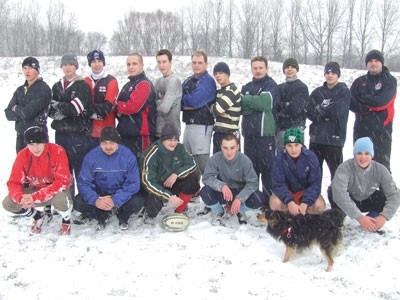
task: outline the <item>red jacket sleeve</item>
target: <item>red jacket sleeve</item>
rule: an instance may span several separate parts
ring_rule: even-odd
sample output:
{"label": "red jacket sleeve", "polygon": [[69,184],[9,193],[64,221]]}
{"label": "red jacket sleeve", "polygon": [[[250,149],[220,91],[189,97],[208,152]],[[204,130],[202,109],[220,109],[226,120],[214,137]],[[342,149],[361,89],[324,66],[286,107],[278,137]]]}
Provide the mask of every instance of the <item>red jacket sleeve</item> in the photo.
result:
{"label": "red jacket sleeve", "polygon": [[108,101],[114,106],[115,103],[118,96],[119,90],[118,83],[116,79],[114,79],[110,81],[107,87],[106,95],[105,96],[105,100]]}
{"label": "red jacket sleeve", "polygon": [[149,83],[147,81],[143,81],[137,84],[137,85],[130,95],[130,99],[126,102],[119,101],[118,104],[117,108],[119,113],[126,114],[134,114],[139,112],[144,106],[146,104],[151,92],[151,88]]}
{"label": "red jacket sleeve", "polygon": [[22,198],[23,192],[24,183],[26,180],[25,171],[24,166],[28,166],[29,162],[28,157],[26,152],[30,150],[26,148],[19,152],[14,162],[9,179],[7,183],[8,190],[10,198],[15,202],[20,203]]}

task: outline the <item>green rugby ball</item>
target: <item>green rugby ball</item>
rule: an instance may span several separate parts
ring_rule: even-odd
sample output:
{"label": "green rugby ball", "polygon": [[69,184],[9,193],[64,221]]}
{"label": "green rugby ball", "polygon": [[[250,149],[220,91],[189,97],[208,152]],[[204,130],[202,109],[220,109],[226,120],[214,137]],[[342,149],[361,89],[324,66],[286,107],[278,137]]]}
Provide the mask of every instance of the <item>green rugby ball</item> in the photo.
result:
{"label": "green rugby ball", "polygon": [[161,221],[161,227],[165,230],[171,232],[179,232],[183,231],[187,229],[190,223],[190,219],[184,214],[180,213],[173,213],[173,214],[163,217]]}

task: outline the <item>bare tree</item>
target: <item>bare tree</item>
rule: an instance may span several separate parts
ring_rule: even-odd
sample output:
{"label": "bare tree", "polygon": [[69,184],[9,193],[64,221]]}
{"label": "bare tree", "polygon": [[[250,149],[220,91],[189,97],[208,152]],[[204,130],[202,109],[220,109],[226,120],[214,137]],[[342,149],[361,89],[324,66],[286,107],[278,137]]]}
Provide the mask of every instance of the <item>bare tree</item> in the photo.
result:
{"label": "bare tree", "polygon": [[104,49],[107,43],[107,38],[103,33],[99,32],[88,32],[85,37],[85,39],[83,45],[83,53],[87,53],[95,49]]}
{"label": "bare tree", "polygon": [[348,67],[352,67],[353,53],[353,42],[354,24],[353,26],[354,20],[355,8],[356,0],[348,0],[347,3],[347,12],[348,12],[345,26],[344,27],[342,38],[342,66]]}
{"label": "bare tree", "polygon": [[187,21],[186,24],[188,40],[188,49],[190,53],[194,51],[199,50],[199,41],[201,30],[201,26],[199,21],[198,10],[199,12],[198,4],[192,0],[192,4],[185,10],[187,11],[186,18]]}
{"label": "bare tree", "polygon": [[388,0],[380,0],[378,7],[378,18],[379,26],[378,30],[380,31],[381,41],[380,50],[384,53],[390,54],[394,48],[398,48],[399,36],[399,17],[400,19],[399,5],[398,1]]}
{"label": "bare tree", "polygon": [[290,2],[286,12],[288,29],[287,35],[288,51],[288,56],[291,57],[296,57],[294,58],[300,57],[300,50],[304,42],[301,38],[300,19],[299,19],[302,12],[301,0],[290,0]]}
{"label": "bare tree", "polygon": [[236,6],[235,5],[234,0],[228,0],[228,4],[226,7],[226,39],[228,55],[229,57],[233,57],[233,48],[235,33],[235,27],[234,25],[237,18],[236,10]]}
{"label": "bare tree", "polygon": [[133,51],[132,47],[135,43],[134,20],[137,14],[133,11],[130,11],[123,19],[118,21],[117,25],[117,29],[113,33],[110,43],[111,52],[116,55],[127,55]]}
{"label": "bare tree", "polygon": [[366,50],[369,46],[371,35],[371,23],[373,12],[373,0],[360,0],[358,11],[357,20],[355,28],[355,35],[358,43],[358,47],[357,51],[358,51],[359,62],[358,67],[362,67]]}
{"label": "bare tree", "polygon": [[282,47],[283,25],[283,20],[286,20],[285,15],[284,6],[284,2],[281,0],[270,0],[270,21],[271,33],[270,44],[272,48],[272,52],[273,60],[277,61],[282,59]]}
{"label": "bare tree", "polygon": [[240,44],[238,48],[241,49],[241,53],[240,53],[243,58],[251,58],[255,52],[256,38],[256,34],[259,20],[257,19],[259,7],[257,1],[253,0],[244,0],[240,6],[241,12],[239,32],[239,42]]}
{"label": "bare tree", "polygon": [[333,52],[334,46],[333,41],[335,34],[337,30],[341,24],[345,10],[342,8],[341,3],[343,3],[338,0],[328,0],[327,6],[328,14],[328,19],[327,42],[327,50],[326,59],[327,61],[331,61],[333,57]]}

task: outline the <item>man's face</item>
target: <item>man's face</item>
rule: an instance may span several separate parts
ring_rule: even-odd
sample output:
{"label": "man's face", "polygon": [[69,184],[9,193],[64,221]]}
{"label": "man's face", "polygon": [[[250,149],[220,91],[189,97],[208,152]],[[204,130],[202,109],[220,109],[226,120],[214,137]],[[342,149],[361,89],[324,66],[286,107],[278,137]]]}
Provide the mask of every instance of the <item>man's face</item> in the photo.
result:
{"label": "man's face", "polygon": [[260,79],[264,77],[268,74],[268,69],[263,61],[253,61],[251,65],[251,71],[254,79]]}
{"label": "man's face", "polygon": [[193,56],[192,59],[192,69],[195,76],[199,76],[206,72],[206,68],[207,70],[208,63],[206,63],[203,56],[201,55],[197,55],[199,56]]}
{"label": "man's face", "polygon": [[69,64],[64,64],[66,65],[62,65],[62,69],[65,76],[67,80],[69,80],[73,79],[76,75],[76,71],[77,69],[75,65]]}
{"label": "man's face", "polygon": [[31,143],[27,145],[27,146],[29,150],[34,156],[39,157],[43,152],[45,148],[46,143]]}
{"label": "man's face", "polygon": [[169,151],[173,152],[177,146],[177,145],[179,141],[179,140],[175,138],[170,138],[172,139],[169,139],[162,141],[163,146]]}
{"label": "man's face", "polygon": [[94,59],[91,63],[91,66],[90,64],[93,73],[97,74],[103,71],[104,66],[103,61],[98,59]]}
{"label": "man's face", "polygon": [[227,160],[232,160],[236,155],[239,150],[239,146],[236,140],[224,140],[223,138],[221,145],[221,150],[224,156]]}
{"label": "man's face", "polygon": [[164,77],[170,74],[171,74],[172,65],[172,61],[169,61],[168,56],[166,55],[161,55],[156,57],[157,64],[158,68]]}
{"label": "man's face", "polygon": [[118,149],[119,144],[115,142],[105,140],[107,141],[102,141],[100,144],[100,146],[102,150],[105,154],[110,155],[114,154]]}
{"label": "man's face", "polygon": [[144,64],[141,62],[139,57],[135,55],[133,56],[128,56],[127,61],[127,69],[129,76],[136,76],[142,73],[143,72]]}
{"label": "man's face", "polygon": [[284,73],[287,79],[288,78],[292,78],[296,76],[298,72],[297,69],[292,66],[289,66],[284,69]]}
{"label": "man's face", "polygon": [[367,68],[371,75],[376,75],[381,73],[383,68],[383,66],[381,62],[379,60],[375,59],[372,59],[367,62]]}
{"label": "man's face", "polygon": [[355,160],[358,166],[363,169],[367,168],[370,164],[372,160],[372,155],[367,152],[360,152],[355,155]]}
{"label": "man's face", "polygon": [[222,72],[216,72],[215,74],[214,72],[214,77],[218,84],[222,87],[226,86],[228,85],[230,81],[229,82],[229,77],[226,73]]}
{"label": "man's face", "polygon": [[25,66],[22,68],[23,74],[25,78],[28,82],[32,82],[38,79],[39,75],[38,71],[35,69],[29,66]]}
{"label": "man's face", "polygon": [[303,146],[301,143],[289,143],[285,145],[285,148],[290,157],[294,158],[298,158],[300,156],[301,152],[301,150]]}
{"label": "man's face", "polygon": [[325,79],[328,86],[328,88],[334,87],[338,82],[339,81],[339,77],[336,73],[330,72],[328,72],[324,74]]}

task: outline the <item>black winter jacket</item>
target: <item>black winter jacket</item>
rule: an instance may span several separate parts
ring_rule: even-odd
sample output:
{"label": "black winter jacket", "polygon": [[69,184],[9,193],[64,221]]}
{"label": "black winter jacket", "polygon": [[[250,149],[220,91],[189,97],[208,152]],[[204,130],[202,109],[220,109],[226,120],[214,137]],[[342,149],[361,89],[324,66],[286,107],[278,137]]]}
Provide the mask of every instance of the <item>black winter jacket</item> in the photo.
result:
{"label": "black winter jacket", "polygon": [[54,104],[50,108],[49,117],[54,119],[51,124],[51,126],[54,130],[65,133],[83,133],[90,135],[92,126],[92,122],[87,113],[87,111],[90,107],[91,103],[91,95],[89,87],[82,77],[76,77],[68,86],[64,91],[64,83],[63,79],[53,85],[52,89]]}
{"label": "black winter jacket", "polygon": [[338,146],[343,147],[346,139],[347,121],[348,121],[349,107],[351,99],[350,92],[345,83],[340,82],[331,89],[328,88],[326,82],[322,86],[317,88],[311,93],[309,103],[307,106],[307,116],[312,121],[309,132],[310,136],[310,142],[320,144]]}
{"label": "black winter jacket", "polygon": [[[51,90],[47,83],[42,80],[42,78],[38,78],[29,88],[27,82],[23,85],[17,88],[10,102],[5,110],[6,119],[10,121],[15,121],[15,129],[18,134],[23,134],[26,129],[32,126],[39,126],[45,128],[47,132],[47,119],[49,106],[51,99]],[[14,105],[15,107],[13,112]]]}

